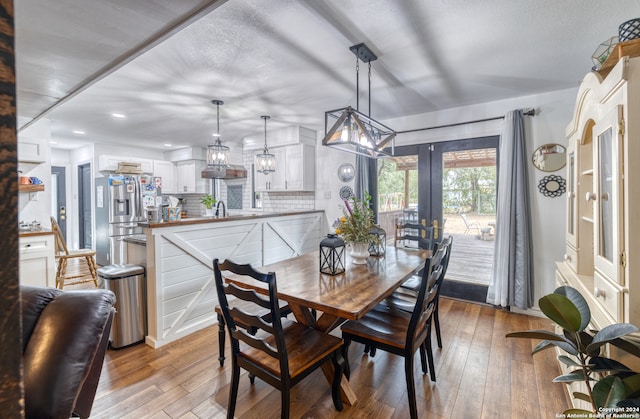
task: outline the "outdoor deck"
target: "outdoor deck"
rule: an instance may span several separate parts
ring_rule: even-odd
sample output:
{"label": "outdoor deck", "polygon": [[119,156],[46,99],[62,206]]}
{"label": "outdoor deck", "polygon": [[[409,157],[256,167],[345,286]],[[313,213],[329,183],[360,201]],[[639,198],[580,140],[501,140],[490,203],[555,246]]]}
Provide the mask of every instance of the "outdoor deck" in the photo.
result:
{"label": "outdoor deck", "polygon": [[[491,281],[494,249],[494,236],[489,236],[490,240],[480,240],[479,229],[473,228],[468,230],[460,214],[445,214],[444,236],[453,235],[452,255],[447,273],[447,279],[481,285],[489,285]],[[381,212],[380,219],[380,224],[387,232],[388,243],[393,246],[393,241],[395,217],[400,215],[402,211]],[[483,215],[467,214],[467,221],[484,229],[496,221],[494,215]]]}

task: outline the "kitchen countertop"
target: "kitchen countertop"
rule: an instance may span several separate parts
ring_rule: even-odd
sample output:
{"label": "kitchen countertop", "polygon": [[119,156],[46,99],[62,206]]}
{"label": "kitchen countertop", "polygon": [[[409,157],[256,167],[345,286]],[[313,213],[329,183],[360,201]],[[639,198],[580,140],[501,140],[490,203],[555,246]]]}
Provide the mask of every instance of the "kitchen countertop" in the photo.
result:
{"label": "kitchen countertop", "polygon": [[246,219],[252,219],[273,217],[286,216],[310,213],[322,212],[322,210],[305,210],[301,211],[279,212],[239,214],[223,217],[204,216],[200,217],[189,217],[174,221],[150,222],[139,222],[138,225],[142,227],[151,228],[174,227],[174,226],[187,225],[210,223],[241,220]]}
{"label": "kitchen countertop", "polygon": [[54,233],[52,230],[43,228],[44,229],[39,230],[27,231],[29,230],[19,231],[19,237],[29,237],[38,236],[49,235],[53,235]]}

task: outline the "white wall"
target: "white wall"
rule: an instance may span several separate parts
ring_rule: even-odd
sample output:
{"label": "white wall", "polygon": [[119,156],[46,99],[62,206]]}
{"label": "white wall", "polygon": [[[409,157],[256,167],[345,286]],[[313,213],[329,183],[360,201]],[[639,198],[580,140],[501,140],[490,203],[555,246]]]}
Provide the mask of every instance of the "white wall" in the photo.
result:
{"label": "white wall", "polygon": [[[397,131],[435,126],[505,115],[508,111],[520,108],[536,108],[536,117],[526,117],[526,125],[528,146],[527,150],[529,157],[541,144],[552,143],[568,145],[563,133],[571,118],[578,89],[577,88],[458,108],[437,112],[381,121]],[[531,163],[529,172],[535,270],[535,303],[542,296],[552,292],[555,287],[555,262],[561,260],[565,251],[565,219],[566,195],[556,198],[548,198],[539,193],[537,186],[539,181],[550,173],[539,171]],[[344,162],[354,162],[354,155],[321,146],[323,132],[318,132],[316,199],[316,209],[325,209],[329,226],[341,213],[341,201],[338,195],[339,188],[344,185],[337,177],[337,168]],[[396,146],[437,142],[495,135],[501,135],[502,120],[397,135]],[[566,167],[555,173],[566,177]],[[331,198],[326,198],[324,194],[329,194]],[[353,181],[349,183],[353,188]]]}
{"label": "white wall", "polygon": [[[18,164],[19,175],[37,177],[43,181],[45,188],[45,192],[19,192],[19,198],[18,215],[20,221],[31,222],[36,220],[40,222],[44,228],[50,228],[50,219],[51,197],[50,189],[51,169],[50,159],[46,157],[50,155],[50,142],[51,138],[50,127],[50,121],[47,119],[42,119],[26,129],[18,133],[18,142],[22,138],[27,138],[38,140],[41,144],[44,150],[44,156],[47,161],[40,164],[20,162]],[[18,118],[18,125],[20,126],[29,121],[23,118]]]}

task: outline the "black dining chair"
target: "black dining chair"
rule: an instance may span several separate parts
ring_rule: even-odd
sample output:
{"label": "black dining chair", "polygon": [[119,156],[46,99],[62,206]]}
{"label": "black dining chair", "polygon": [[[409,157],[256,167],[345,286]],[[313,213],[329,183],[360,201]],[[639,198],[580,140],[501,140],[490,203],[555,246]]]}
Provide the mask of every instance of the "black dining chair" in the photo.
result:
{"label": "black dining chair", "polygon": [[431,380],[436,381],[431,341],[431,327],[438,287],[437,281],[441,274],[444,249],[439,249],[434,255],[425,262],[421,282],[415,304],[411,312],[395,308],[381,303],[359,320],[345,322],[341,328],[344,341],[344,355],[346,364],[345,375],[350,378],[350,369],[348,359],[348,349],[352,341],[358,342],[403,357],[405,361],[405,373],[411,418],[418,418],[417,412],[414,377],[413,372],[413,360],[415,352],[419,350],[423,374],[427,372],[427,360]]}
{"label": "black dining chair", "polygon": [[[413,308],[415,304],[414,302],[420,285],[420,277],[416,275],[401,285],[401,287],[389,297],[383,301],[383,303],[410,312]],[[442,342],[439,318],[439,300],[442,284],[445,278],[452,250],[453,236],[448,236],[438,243],[434,244],[434,253],[439,249],[443,249],[444,254],[442,258],[442,269],[440,277],[438,280],[438,286],[436,298],[436,304],[433,318],[438,347],[442,349]],[[375,348],[370,348],[369,351],[373,351],[372,355],[375,355]]]}
{"label": "black dining chair", "polygon": [[[218,325],[219,356],[218,358],[220,366],[224,366],[225,356],[226,332],[225,333],[226,325],[220,304],[217,304],[214,309],[217,315]],[[255,310],[254,314],[259,315],[264,320],[269,323],[271,322],[271,310],[264,308],[258,308],[250,302],[238,300],[233,303],[240,309],[246,311],[251,309]],[[292,312],[286,302],[279,301],[280,311],[280,316],[285,317]],[[257,329],[251,325],[243,324],[239,321],[235,323],[236,325],[245,329],[251,334],[256,334]],[[235,300],[235,297],[227,297],[231,300]],[[253,381],[254,377],[250,375],[250,379]]]}
{"label": "black dining chair", "polygon": [[[266,274],[255,271],[250,265],[241,265],[228,261],[221,263],[216,258],[213,263],[215,283],[219,302],[227,327],[231,341],[232,371],[227,417],[233,419],[239,385],[240,367],[281,391],[281,418],[289,418],[290,398],[290,390],[296,384],[327,362],[332,362],[335,371],[332,382],[331,389],[334,406],[340,412],[343,408],[340,393],[340,386],[345,364],[342,353],[343,341],[335,336],[323,333],[313,328],[282,317],[277,296],[276,274],[272,272]],[[268,298],[261,296],[254,290],[242,288],[234,283],[225,284],[222,275],[223,270],[230,272],[236,276],[249,277],[268,285]],[[265,321],[261,316],[237,307],[239,301],[249,302],[257,308],[268,309],[270,313],[270,321]],[[248,325],[256,329],[255,335],[248,333],[244,327],[240,328],[239,324]]]}

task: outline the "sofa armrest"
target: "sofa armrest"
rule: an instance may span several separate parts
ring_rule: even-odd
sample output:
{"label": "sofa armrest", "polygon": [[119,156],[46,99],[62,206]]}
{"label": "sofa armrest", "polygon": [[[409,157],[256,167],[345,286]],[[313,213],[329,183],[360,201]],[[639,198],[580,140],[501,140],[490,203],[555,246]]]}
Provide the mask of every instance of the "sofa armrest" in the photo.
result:
{"label": "sofa armrest", "polygon": [[[112,292],[104,290],[61,291],[42,309],[30,335],[26,341],[23,355],[24,373],[25,407],[26,417],[70,417],[87,378],[94,367],[94,362],[98,361],[101,369],[106,345],[99,351],[106,335],[108,340],[115,296]],[[95,387],[91,395],[95,395]]]}

